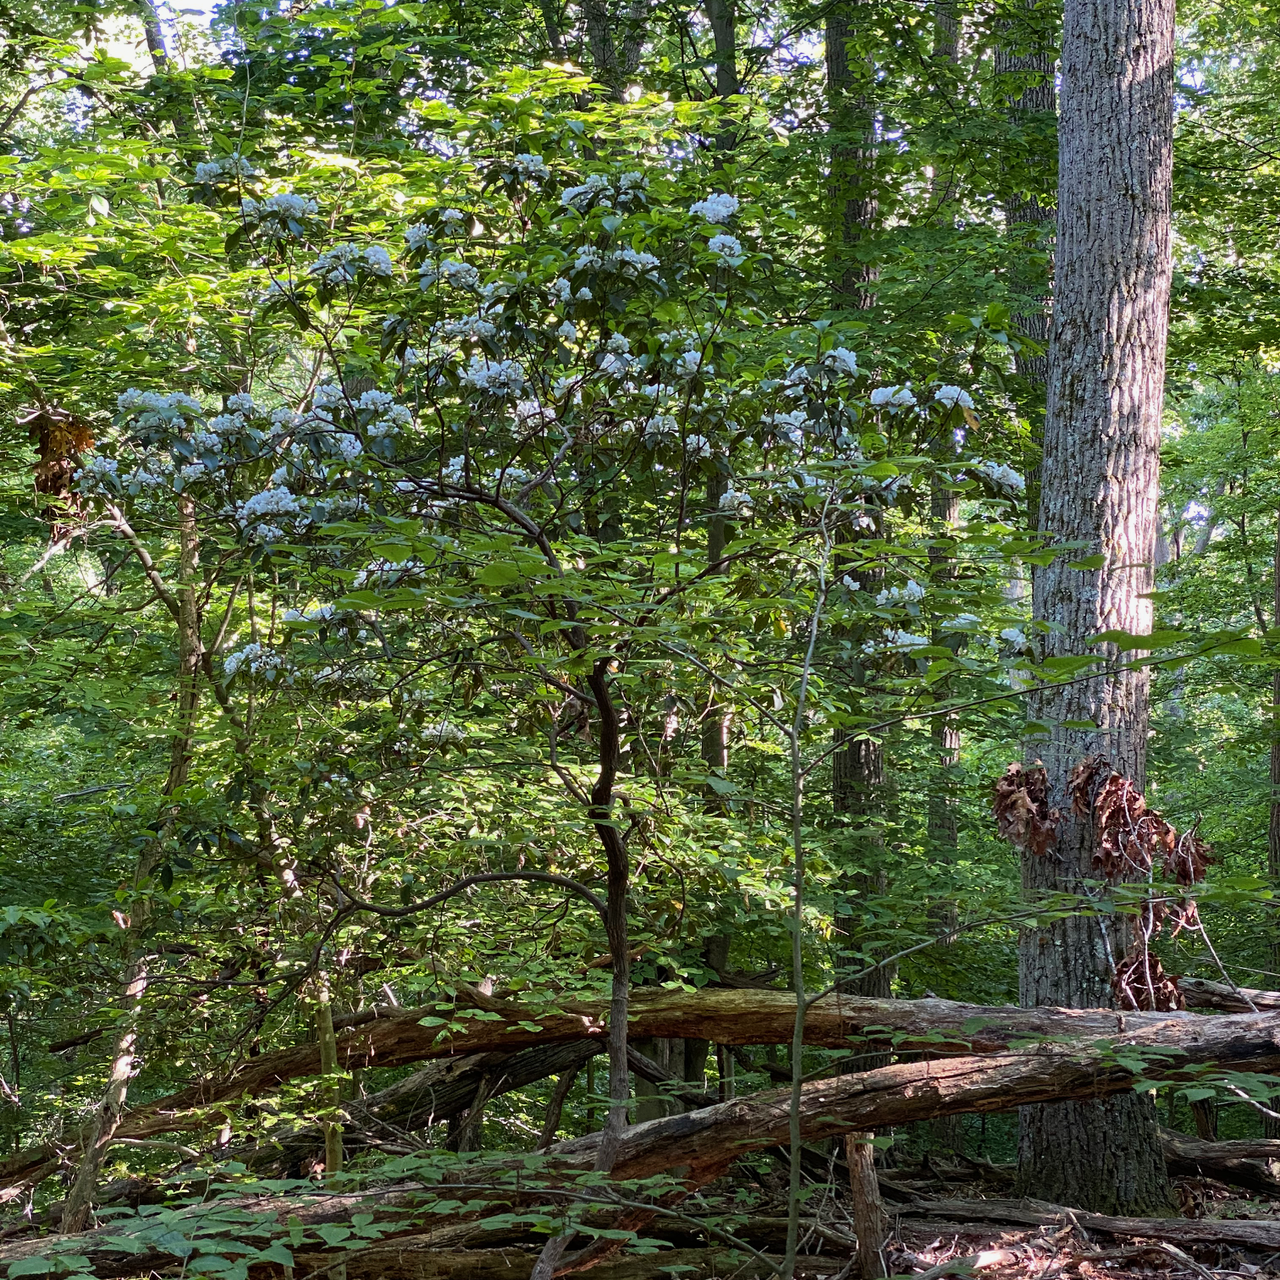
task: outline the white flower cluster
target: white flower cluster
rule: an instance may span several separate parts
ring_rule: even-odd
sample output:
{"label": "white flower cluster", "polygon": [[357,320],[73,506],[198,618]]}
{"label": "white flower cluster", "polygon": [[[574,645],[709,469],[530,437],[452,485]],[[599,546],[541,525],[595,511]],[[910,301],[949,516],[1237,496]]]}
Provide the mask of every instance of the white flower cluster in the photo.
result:
{"label": "white flower cluster", "polygon": [[950,408],[954,408],[958,406],[963,409],[974,409],[974,402],[970,394],[958,386],[950,385],[945,385],[938,388],[934,397],[935,402]]}
{"label": "white flower cluster", "polygon": [[981,625],[981,619],[976,615],[968,613],[962,613],[945,623],[946,630],[953,632],[970,631],[978,629]]}
{"label": "white flower cluster", "polygon": [[693,204],[689,211],[692,216],[700,217],[711,224],[724,224],[737,213],[741,203],[737,197],[724,193],[714,193]]}
{"label": "white flower cluster", "polygon": [[710,239],[707,246],[709,250],[725,261],[736,258],[740,258],[743,254],[743,248],[740,241],[736,237],[726,234],[718,234]]}
{"label": "white flower cluster", "polygon": [[918,635],[899,629],[887,629],[882,642],[868,641],[862,645],[863,652],[872,655],[886,650],[893,651],[908,651],[926,646],[931,643],[928,637]]}
{"label": "white flower cluster", "polygon": [[391,561],[387,559],[379,559],[372,562],[354,575],[352,586],[357,590],[369,586],[389,586],[420,575],[424,567],[419,560],[411,558],[399,561]]}
{"label": "white flower cluster", "polygon": [[856,354],[844,347],[837,347],[823,354],[821,362],[825,367],[838,373],[851,377],[857,376],[858,370]]}
{"label": "white flower cluster", "polygon": [[1015,627],[1010,627],[1000,630],[1000,639],[1005,641],[1014,651],[1020,654],[1028,653],[1032,647],[1031,642],[1023,630]]}
{"label": "white flower cluster", "polygon": [[438,723],[425,726],[421,732],[422,739],[441,745],[459,744],[465,740],[466,734],[463,729],[446,720]]}
{"label": "white flower cluster", "polygon": [[569,279],[562,277],[555,278],[549,287],[552,296],[561,304],[566,304],[573,300],[590,301],[593,296],[589,288],[583,286],[574,294]]}
{"label": "white flower cluster", "polygon": [[321,622],[331,620],[338,612],[332,604],[326,604],[305,613],[295,609],[286,610],[282,619],[287,622]]}
{"label": "white flower cluster", "polygon": [[916,635],[903,630],[890,629],[886,633],[886,641],[890,648],[902,650],[917,648],[929,645],[930,641],[928,637]]}
{"label": "white flower cluster", "polygon": [[247,197],[241,200],[241,217],[246,224],[256,226],[267,238],[276,239],[290,237],[301,237],[305,231],[305,223],[318,213],[318,204],[314,199],[283,192],[258,201]]}
{"label": "white flower cluster", "polygon": [[711,373],[710,367],[702,371],[702,353],[695,350],[682,352],[675,363],[675,371],[680,377],[692,378],[701,371]]}
{"label": "white flower cluster", "polygon": [[231,155],[199,163],[195,166],[194,176],[197,183],[213,183],[223,180],[252,177],[255,171],[249,163],[236,153]]}
{"label": "white flower cluster", "polygon": [[610,198],[613,194],[613,189],[607,178],[599,174],[593,174],[581,185],[565,189],[561,198],[562,206],[575,208],[580,212],[585,211],[593,201],[602,207],[610,207]]}
{"label": "white flower cluster", "polygon": [[462,376],[463,383],[476,389],[500,396],[518,395],[525,385],[523,369],[516,360],[492,360],[480,355],[472,355],[467,369]]}
{"label": "white flower cluster", "polygon": [[410,409],[396,402],[391,393],[370,389],[362,393],[355,406],[361,416],[368,415],[369,420],[365,427],[366,433],[372,438],[380,438],[412,425],[413,418]]}
{"label": "white flower cluster", "polygon": [[891,587],[880,591],[876,598],[876,605],[881,606],[896,604],[904,604],[917,602],[923,599],[925,595],[925,588],[919,584],[912,578],[902,587]]}
{"label": "white flower cluster", "polygon": [[305,518],[305,507],[301,500],[287,489],[273,486],[254,495],[240,504],[236,511],[237,520],[253,540],[263,543],[279,541],[286,536],[283,528],[277,524],[266,521],[268,516],[292,516],[296,523],[299,518]]}
{"label": "white flower cluster", "polygon": [[642,172],[627,172],[620,175],[618,182],[618,202],[624,204],[641,197],[648,188],[648,178]]}
{"label": "white flower cluster", "polygon": [[427,261],[419,269],[419,282],[422,289],[428,289],[438,281],[442,281],[455,288],[474,290],[479,287],[479,272],[474,266],[454,259],[447,259],[438,263]]}
{"label": "white flower cluster", "polygon": [[419,223],[412,225],[405,230],[404,236],[408,249],[412,252],[422,248],[430,249],[435,247],[431,235],[431,228],[424,224]]}
{"label": "white flower cluster", "polygon": [[875,407],[885,407],[892,412],[917,405],[917,400],[909,385],[895,386],[875,388],[870,395],[870,404]]}
{"label": "white flower cluster", "polygon": [[729,487],[721,497],[718,504],[719,509],[723,511],[729,511],[745,515],[750,513],[752,500],[748,493]]}
{"label": "white flower cluster", "polygon": [[698,458],[710,458],[712,451],[711,443],[705,435],[695,433],[686,437],[684,443],[686,454],[691,457]]}
{"label": "white flower cluster", "polygon": [[647,275],[653,276],[661,261],[653,254],[628,248],[618,249],[603,255],[592,246],[581,250],[575,264],[575,272],[593,268],[603,273],[617,274],[637,278]]}
{"label": "white flower cluster", "polygon": [[516,156],[511,171],[519,178],[526,181],[535,180],[545,180],[551,177],[550,171],[541,155],[523,153]]}
{"label": "white flower cluster", "polygon": [[1025,493],[1026,489],[1025,478],[1019,473],[1006,465],[977,458],[973,464],[973,469],[999,487],[1012,492]]}
{"label": "white flower cluster", "polygon": [[325,284],[338,285],[355,282],[361,272],[378,277],[390,277],[393,272],[392,261],[385,247],[374,245],[362,247],[351,243],[337,245],[321,254],[308,268],[308,274],[319,277]]}
{"label": "white flower cluster", "polygon": [[121,413],[137,417],[139,426],[180,425],[187,415],[200,415],[203,411],[199,401],[184,393],[174,393],[166,395],[131,388],[117,397],[117,406]]}
{"label": "white flower cluster", "polygon": [[234,677],[243,668],[253,675],[259,675],[272,681],[278,673],[289,671],[289,664],[283,656],[255,641],[226,656],[223,665],[224,673],[227,679]]}
{"label": "white flower cluster", "polygon": [[794,410],[790,411],[774,413],[768,421],[775,428],[780,439],[794,447],[803,444],[803,431],[809,420],[807,413],[803,410]]}

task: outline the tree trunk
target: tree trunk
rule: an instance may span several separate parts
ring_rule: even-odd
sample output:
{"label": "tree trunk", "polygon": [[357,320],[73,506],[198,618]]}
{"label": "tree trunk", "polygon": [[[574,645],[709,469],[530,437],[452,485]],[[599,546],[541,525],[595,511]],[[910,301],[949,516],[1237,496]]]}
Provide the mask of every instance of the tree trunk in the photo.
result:
{"label": "tree trunk", "polygon": [[[1274,890],[1280,892],[1280,667],[1273,673],[1269,773],[1271,792],[1269,814],[1267,871]],[[1280,513],[1278,513],[1273,565],[1273,626],[1280,627]],[[1280,973],[1280,919],[1274,918],[1270,922],[1270,969],[1273,974]],[[1267,1137],[1280,1139],[1280,1122],[1270,1116],[1263,1116],[1264,1130]]]}
{"label": "tree trunk", "polygon": [[887,1275],[883,1252],[888,1223],[881,1201],[874,1161],[873,1134],[852,1132],[845,1135],[844,1143],[849,1170],[852,1201],[852,1215],[857,1243],[857,1255],[853,1274],[860,1280],[880,1280]]}
{"label": "tree trunk", "polygon": [[[327,1079],[338,1076],[339,1071],[336,1040],[334,1028],[328,974],[320,973],[316,1011],[316,1025],[322,1078]],[[324,1142],[324,1158],[326,1181],[342,1171],[344,1161],[342,1125],[331,1118],[321,1125]],[[323,1086],[323,1103],[328,1110],[336,1111],[341,1101],[340,1088],[336,1080]]]}
{"label": "tree trunk", "polygon": [[[129,1082],[135,1070],[140,1015],[149,979],[149,964],[145,949],[145,934],[151,918],[150,900],[144,895],[136,898],[127,927],[126,944],[132,952],[123,982],[122,1017],[108,1084],[94,1117],[92,1135],[86,1143],[64,1210],[64,1230],[77,1232],[86,1226],[101,1165],[124,1117]],[[196,576],[199,566],[194,504],[188,497],[180,499],[179,546],[181,585],[177,595],[177,644],[178,672],[176,730],[171,741],[169,767],[161,795],[166,799],[181,790],[188,777],[197,708],[201,638]],[[162,856],[162,840],[149,842],[139,854],[132,887],[145,895]],[[172,828],[173,811],[162,811],[161,825],[166,834]]]}
{"label": "tree trunk", "polygon": [[[1011,244],[1010,286],[1015,295],[1014,326],[1040,349],[1038,354],[1024,351],[1015,354],[1015,369],[1038,389],[1044,389],[1048,379],[1049,303],[1049,276],[1035,264],[1035,254],[1048,251],[1051,263],[1055,210],[1043,195],[1053,189],[1053,162],[1051,154],[1024,156],[1018,168],[1035,182],[1022,181],[1004,200],[1006,226]],[[1011,125],[1024,130],[1038,121],[1051,119],[1056,109],[1054,77],[1056,61],[1053,51],[1021,48],[1016,41],[1020,25],[1007,21],[1001,24],[1000,37],[994,51],[994,69],[997,76],[1010,78],[1008,110]],[[1037,299],[1036,304],[1025,306],[1028,299]],[[1031,2],[1025,7],[1028,12],[1036,8]],[[1040,188],[1026,191],[1026,185]]]}
{"label": "tree trunk", "polygon": [[878,222],[879,212],[874,176],[877,143],[874,112],[866,92],[871,70],[862,61],[851,63],[848,46],[853,32],[853,16],[858,6],[850,0],[837,0],[827,11],[824,35],[831,152],[829,184],[833,224],[830,246],[833,268],[832,282],[835,305],[857,311],[874,304],[874,285],[878,274],[867,243]]}
{"label": "tree trunk", "polygon": [[[1046,657],[1088,652],[1093,635],[1114,628],[1141,634],[1151,630],[1160,429],[1170,281],[1173,0],[1067,0],[1063,37],[1056,287],[1039,527],[1055,541],[1077,541],[1106,559],[1099,569],[1071,569],[1063,556],[1037,572],[1033,586],[1034,617],[1056,628],[1042,637]],[[1148,673],[1128,671],[1041,693],[1034,703],[1035,719],[1049,726],[1046,736],[1029,742],[1028,753],[1044,758],[1051,807],[1060,811],[1055,847],[1045,855],[1023,852],[1023,883],[1027,898],[1084,891],[1084,880],[1098,877],[1091,798],[1083,817],[1072,810],[1071,771],[1089,756],[1104,756],[1140,789],[1144,784],[1148,719]],[[1168,1211],[1169,1187],[1156,1142],[1154,1105],[1132,1095],[1023,1113],[1018,1175],[1024,1192],[1089,1209],[1144,1214]],[[1022,1003],[1093,1007],[1110,1001],[1112,968],[1128,945],[1120,919],[1073,917],[1025,935],[1019,948]],[[1072,722],[1093,722],[1097,729],[1066,728]]]}

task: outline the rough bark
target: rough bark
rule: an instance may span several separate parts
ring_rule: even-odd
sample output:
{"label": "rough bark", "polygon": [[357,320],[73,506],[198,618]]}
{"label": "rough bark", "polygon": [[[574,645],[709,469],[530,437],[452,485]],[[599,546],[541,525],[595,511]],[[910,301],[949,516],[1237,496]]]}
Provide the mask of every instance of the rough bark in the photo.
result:
{"label": "rough bark", "polygon": [[[1093,635],[1113,628],[1141,634],[1151,630],[1159,446],[1171,268],[1170,241],[1173,56],[1173,0],[1067,0],[1063,27],[1056,280],[1039,527],[1055,540],[1083,543],[1082,556],[1103,555],[1100,569],[1071,569],[1063,556],[1037,572],[1033,586],[1034,616],[1056,628],[1041,639],[1047,656],[1089,652]],[[1067,789],[1072,769],[1088,756],[1102,755],[1141,789],[1145,780],[1149,677],[1145,671],[1127,671],[1043,693],[1035,700],[1035,718],[1051,727],[1028,747],[1046,766],[1051,806],[1061,811],[1056,846],[1048,855],[1023,853],[1023,884],[1029,897],[1084,892],[1086,879],[1096,878],[1093,813],[1075,814]],[[1024,1113],[1020,1143],[1022,1189],[1088,1209],[1146,1214],[1167,1211],[1169,1187],[1156,1142],[1154,1107],[1145,1098],[1128,1097]],[[1025,936],[1019,956],[1022,1003],[1092,1007],[1109,1002],[1111,969],[1128,944],[1117,918],[1076,916]],[[1065,728],[1069,721],[1093,723],[1097,729]]]}
{"label": "rough bark", "polygon": [[854,1231],[857,1241],[857,1252],[853,1274],[860,1280],[881,1280],[887,1274],[883,1254],[883,1249],[888,1223],[883,1207],[874,1162],[873,1134],[853,1132],[845,1135],[844,1144],[849,1171]]}

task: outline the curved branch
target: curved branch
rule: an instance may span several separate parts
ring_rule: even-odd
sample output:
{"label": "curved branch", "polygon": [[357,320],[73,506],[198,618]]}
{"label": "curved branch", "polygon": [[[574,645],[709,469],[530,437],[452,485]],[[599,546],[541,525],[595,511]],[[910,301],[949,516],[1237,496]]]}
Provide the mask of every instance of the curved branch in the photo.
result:
{"label": "curved branch", "polygon": [[335,879],[340,893],[356,908],[374,913],[385,918],[403,918],[431,908],[477,884],[521,880],[552,884],[575,894],[590,903],[607,925],[608,916],[605,902],[592,891],[574,880],[551,873],[534,871],[516,871],[477,874],[467,877],[428,899],[400,908],[383,907],[356,897]]}

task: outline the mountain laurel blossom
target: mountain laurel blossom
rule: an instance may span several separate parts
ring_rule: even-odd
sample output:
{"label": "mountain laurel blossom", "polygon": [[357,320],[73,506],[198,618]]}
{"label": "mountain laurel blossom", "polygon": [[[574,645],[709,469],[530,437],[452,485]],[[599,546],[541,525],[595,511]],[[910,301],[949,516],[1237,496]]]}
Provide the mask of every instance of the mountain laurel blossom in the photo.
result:
{"label": "mountain laurel blossom", "polygon": [[523,153],[516,155],[512,169],[516,176],[524,180],[545,180],[550,178],[551,173],[542,156],[528,153]]}
{"label": "mountain laurel blossom", "polygon": [[954,408],[958,406],[963,409],[974,409],[974,402],[970,394],[958,386],[950,385],[945,385],[938,388],[934,397],[935,402],[950,408]]}
{"label": "mountain laurel blossom", "polygon": [[887,407],[892,411],[917,405],[916,397],[908,386],[888,386],[874,389],[870,395],[870,402],[873,407]]}
{"label": "mountain laurel blossom", "polygon": [[726,234],[718,234],[710,239],[707,246],[710,251],[725,260],[742,257],[743,252],[741,242],[734,236]]}
{"label": "mountain laurel blossom", "polygon": [[1016,493],[1026,493],[1026,482],[1022,475],[1006,465],[985,460],[979,459],[973,464],[975,470],[997,486]]}
{"label": "mountain laurel blossom", "polygon": [[740,205],[738,197],[725,193],[713,193],[692,205],[689,211],[692,216],[701,218],[707,222],[715,224],[724,224],[738,212]]}
{"label": "mountain laurel blossom", "polygon": [[201,183],[213,183],[220,180],[252,177],[255,171],[249,163],[236,153],[226,157],[217,158],[196,164],[194,174],[195,181]]}
{"label": "mountain laurel blossom", "polygon": [[404,237],[409,251],[413,252],[421,248],[431,249],[435,246],[431,236],[431,228],[425,224],[413,224],[405,230]]}
{"label": "mountain laurel blossom", "polygon": [[315,200],[290,193],[282,193],[257,201],[247,197],[241,200],[241,217],[246,224],[255,226],[268,238],[300,237],[304,234],[306,222],[318,214],[319,206]]}
{"label": "mountain laurel blossom", "polygon": [[594,201],[600,206],[609,207],[609,198],[613,193],[613,188],[602,174],[589,175],[585,184],[565,189],[561,197],[561,205],[583,211]]}
{"label": "mountain laurel blossom", "polygon": [[391,259],[386,249],[377,245],[364,247],[344,242],[320,254],[308,268],[308,274],[319,277],[325,283],[337,285],[355,282],[360,272],[379,277],[391,277],[393,270]]}
{"label": "mountain laurel blossom", "polygon": [[880,591],[876,598],[876,605],[881,606],[892,604],[919,602],[925,595],[925,588],[919,584],[914,579],[910,579],[903,587],[892,587]]}
{"label": "mountain laurel blossom", "polygon": [[259,643],[255,642],[227,655],[223,663],[224,674],[228,680],[236,675],[240,670],[247,667],[250,674],[261,675],[271,680],[276,674],[287,670],[289,665],[284,657]]}
{"label": "mountain laurel blossom", "polygon": [[476,389],[498,395],[518,395],[525,385],[523,370],[516,360],[490,360],[483,356],[472,355],[467,369],[462,376],[463,383]]}
{"label": "mountain laurel blossom", "polygon": [[856,376],[858,372],[856,354],[844,347],[837,347],[825,353],[822,357],[822,362],[824,366],[851,377]]}

